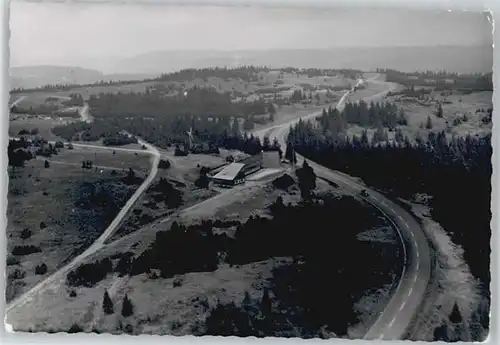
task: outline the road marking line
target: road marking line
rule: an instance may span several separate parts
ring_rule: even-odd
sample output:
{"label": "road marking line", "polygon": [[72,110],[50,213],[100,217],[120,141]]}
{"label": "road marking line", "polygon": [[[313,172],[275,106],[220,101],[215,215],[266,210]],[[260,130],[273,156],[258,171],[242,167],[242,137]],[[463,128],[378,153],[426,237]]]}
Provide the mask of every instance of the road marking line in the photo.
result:
{"label": "road marking line", "polygon": [[403,221],[403,219],[401,215],[399,215],[398,218]]}
{"label": "road marking line", "polygon": [[390,208],[392,212],[396,212],[395,211],[392,207]]}
{"label": "road marking line", "polygon": [[384,202],[386,201],[382,201],[381,203],[382,205],[386,206],[388,205]]}
{"label": "road marking line", "polygon": [[417,258],[419,258],[419,252],[416,253]]}
{"label": "road marking line", "polygon": [[383,340],[384,334],[381,334],[379,338],[377,338],[381,340],[382,338]]}
{"label": "road marking line", "polygon": [[416,270],[418,271],[419,267],[419,263],[417,260]]}
{"label": "road marking line", "polygon": [[416,282],[417,280],[417,275],[415,275],[413,281]]}
{"label": "road marking line", "polygon": [[396,319],[396,318],[395,316],[389,324],[389,327],[393,327],[392,326]]}
{"label": "road marking line", "polygon": [[413,288],[414,287],[410,287],[409,291],[408,292],[408,296],[410,296],[412,292]]}
{"label": "road marking line", "polygon": [[[409,230],[409,226],[405,221],[405,225],[407,229],[408,228]],[[411,233],[412,235],[413,237],[413,233]]]}
{"label": "road marking line", "polygon": [[406,301],[403,301],[399,309],[401,311],[404,307],[406,303]]}

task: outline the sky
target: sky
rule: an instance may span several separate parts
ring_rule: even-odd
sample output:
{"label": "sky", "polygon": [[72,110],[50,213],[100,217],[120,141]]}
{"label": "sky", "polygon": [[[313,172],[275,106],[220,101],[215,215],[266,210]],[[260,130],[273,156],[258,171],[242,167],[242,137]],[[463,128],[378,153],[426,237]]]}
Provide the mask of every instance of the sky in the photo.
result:
{"label": "sky", "polygon": [[328,48],[347,46],[407,46],[436,45],[466,45],[491,44],[491,25],[484,14],[460,11],[445,12],[387,9],[367,10],[340,8],[320,10],[246,7],[228,7],[145,5],[38,3],[12,0],[10,11],[10,44],[11,66],[40,65],[89,65],[92,61],[130,57],[148,52],[164,50],[241,50],[293,48]]}

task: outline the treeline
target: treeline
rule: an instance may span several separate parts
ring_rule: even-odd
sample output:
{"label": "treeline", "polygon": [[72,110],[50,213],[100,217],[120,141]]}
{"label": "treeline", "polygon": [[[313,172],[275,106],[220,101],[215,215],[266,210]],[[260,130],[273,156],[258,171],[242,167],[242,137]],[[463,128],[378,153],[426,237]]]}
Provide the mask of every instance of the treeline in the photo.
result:
{"label": "treeline", "polygon": [[298,74],[296,75],[303,74],[307,75],[309,78],[316,77],[331,77],[340,75],[345,78],[352,79],[356,79],[363,74],[363,71],[355,69],[333,69],[311,68],[303,68],[285,67],[278,70],[283,73]]}
{"label": "treeline", "polygon": [[108,140],[109,143],[114,142],[117,144],[125,144],[137,142],[137,139],[133,138],[128,138],[128,136],[121,134],[122,129],[118,126],[118,122],[100,119],[95,119],[93,123],[80,122],[76,122],[53,127],[52,132],[56,135],[70,141],[96,141],[102,138]]}
{"label": "treeline", "polygon": [[272,70],[277,70],[287,73],[301,73],[306,74],[310,77],[319,76],[334,76],[340,74],[347,78],[354,79],[363,72],[358,70],[344,69],[299,69],[291,67],[278,69],[274,69],[264,66],[243,66],[232,68],[223,67],[194,69],[183,69],[179,71],[163,74],[155,78],[146,78],[142,80],[132,80],[108,81],[102,80],[96,83],[84,84],[49,84],[34,88],[15,88],[10,91],[10,94],[35,92],[40,91],[65,91],[78,88],[107,85],[123,85],[138,84],[146,82],[165,81],[175,82],[191,80],[196,78],[200,78],[205,80],[210,77],[217,77],[226,80],[234,79],[249,82],[254,82],[259,80],[258,75],[259,72],[268,72]]}
{"label": "treeline", "polygon": [[[197,119],[186,117],[177,117],[172,120],[167,119],[155,121],[144,119],[124,119],[120,120],[116,118],[104,119],[97,119],[92,123],[79,122],[53,128],[53,133],[70,141],[95,141],[102,139],[105,144],[114,145],[121,145],[137,142],[137,136],[159,147],[168,148],[174,145],[182,145],[187,149],[189,145],[188,135],[186,133],[192,127],[195,141],[190,150],[195,153],[216,153],[218,148],[237,149],[249,154],[255,154],[261,151],[264,147],[259,138],[241,132],[239,122],[234,118],[232,122],[226,117],[217,117],[212,122],[205,118]],[[135,135],[130,137],[119,133],[124,130]]]}
{"label": "treeline", "polygon": [[424,98],[432,93],[431,89],[420,88],[416,89],[415,86],[416,85],[412,85],[407,87],[403,90],[395,92],[390,91],[387,95],[388,97],[396,95],[401,95],[407,97],[413,97],[419,99],[424,99]]}
{"label": "treeline", "polygon": [[301,70],[301,74],[302,73],[306,74],[309,78],[314,77],[335,76],[340,75],[345,78],[354,80],[361,76],[364,73],[360,70],[354,69],[325,69],[309,68]]}
{"label": "treeline", "polygon": [[233,68],[221,67],[197,69],[184,69],[180,71],[161,75],[160,77],[153,79],[160,81],[181,81],[192,80],[197,78],[205,80],[210,77],[217,77],[226,80],[234,79],[249,82],[258,81],[258,72],[266,72],[270,70],[268,67],[260,66],[243,66],[241,67]]}
{"label": "treeline", "polygon": [[429,71],[425,72],[417,72],[407,73],[389,69],[377,69],[377,72],[384,73],[386,76],[386,81],[401,84],[408,87],[415,86],[432,86],[436,90],[455,90],[459,89],[475,91],[493,91],[492,73],[480,74],[462,74],[452,73],[444,71],[436,72]]}
{"label": "treeline", "polygon": [[296,151],[325,166],[362,178],[367,184],[383,189],[397,197],[409,198],[416,193],[425,193],[433,197],[430,203],[433,219],[440,223],[449,234],[454,242],[464,247],[464,257],[471,269],[472,274],[483,282],[487,291],[490,280],[490,221],[491,217],[490,204],[492,167],[491,162],[491,135],[483,137],[457,137],[447,140],[444,132],[437,133],[429,132],[427,140],[419,137],[414,145],[406,136],[397,142],[388,142],[384,145],[372,145],[365,136],[349,138],[341,137],[332,140],[322,134],[321,129],[315,129],[303,122],[293,128],[289,138]]}
{"label": "treeline", "polygon": [[51,104],[41,104],[34,107],[33,106],[25,107],[21,106],[23,105],[17,105],[12,107],[10,111],[13,113],[24,114],[34,115],[47,114],[52,114],[60,110],[60,106]]}
{"label": "treeline", "polygon": [[[345,139],[348,125],[357,125],[366,128],[376,128],[376,131],[372,139],[374,143],[388,140],[387,127],[389,131],[396,131],[396,140],[403,141],[402,134],[397,126],[407,125],[407,119],[406,115],[402,109],[398,109],[396,105],[388,102],[380,103],[371,102],[369,106],[364,100],[358,103],[347,103],[342,111],[331,107],[323,110],[322,115],[316,118],[320,126],[316,127],[311,122],[299,120],[299,124],[291,128],[287,139],[295,145],[302,145],[313,138],[333,142]],[[369,141],[365,130],[361,141]]]}
{"label": "treeline", "polygon": [[317,119],[325,129],[347,128],[347,124],[351,124],[358,125],[362,127],[370,127],[372,128],[382,126],[393,130],[396,126],[407,125],[407,117],[402,108],[398,109],[396,104],[389,102],[372,102],[368,104],[362,100],[357,103],[347,102],[344,108],[340,113],[336,108],[323,109],[322,115]]}

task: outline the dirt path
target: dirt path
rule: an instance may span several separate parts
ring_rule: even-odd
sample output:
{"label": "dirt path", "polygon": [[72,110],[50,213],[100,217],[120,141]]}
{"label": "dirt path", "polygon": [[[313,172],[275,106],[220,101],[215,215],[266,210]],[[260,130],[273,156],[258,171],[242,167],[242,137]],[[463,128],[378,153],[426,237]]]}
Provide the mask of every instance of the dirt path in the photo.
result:
{"label": "dirt path", "polygon": [[[137,200],[147,189],[153,181],[157,174],[160,157],[158,150],[147,143],[141,141],[139,143],[147,148],[147,152],[153,156],[151,171],[149,175],[123,207],[115,218],[107,228],[95,242],[86,250],[81,254],[76,257],[69,263],[61,268],[16,299],[7,305],[6,310],[8,324],[9,314],[18,307],[30,302],[37,298],[41,298],[43,291],[49,289],[55,290],[59,285],[64,284],[64,278],[66,273],[76,266],[86,258],[94,253],[103,247],[105,241],[117,230],[120,223],[124,219],[128,212]],[[102,149],[109,149],[113,150],[115,148],[96,146]],[[83,146],[94,147],[94,145],[79,144],[78,146]],[[122,149],[128,151],[135,151],[137,150]]]}

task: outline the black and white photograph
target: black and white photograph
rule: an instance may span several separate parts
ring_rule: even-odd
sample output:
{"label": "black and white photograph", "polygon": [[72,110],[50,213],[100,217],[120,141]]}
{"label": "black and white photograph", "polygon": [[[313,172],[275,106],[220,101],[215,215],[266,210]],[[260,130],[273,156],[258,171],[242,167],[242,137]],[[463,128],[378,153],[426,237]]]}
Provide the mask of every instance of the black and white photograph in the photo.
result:
{"label": "black and white photograph", "polygon": [[493,80],[493,20],[490,12],[379,6],[262,6],[74,1],[11,1],[9,7],[8,142],[5,290],[5,326],[8,331],[32,333],[88,333],[122,335],[215,336],[468,342],[484,342],[490,333],[491,231]]}

